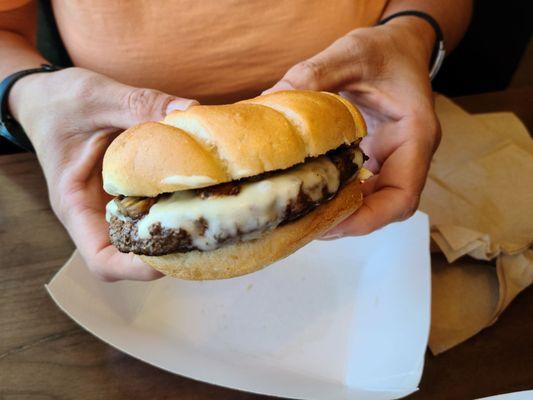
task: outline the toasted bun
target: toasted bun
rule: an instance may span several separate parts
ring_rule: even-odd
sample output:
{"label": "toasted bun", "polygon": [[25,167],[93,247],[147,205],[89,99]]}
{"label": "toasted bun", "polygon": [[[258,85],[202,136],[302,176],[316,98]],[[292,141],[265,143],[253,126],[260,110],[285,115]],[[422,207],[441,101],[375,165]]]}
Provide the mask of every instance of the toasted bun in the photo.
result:
{"label": "toasted bun", "polygon": [[103,168],[104,190],[113,195],[140,196],[152,197],[162,193],[204,187],[260,174],[264,172],[287,168],[304,161],[306,157],[320,155],[341,145],[352,143],[366,134],[366,127],[360,112],[346,100],[333,93],[295,90],[277,92],[234,104],[218,106],[194,106],[185,111],[173,111],[161,123],[149,122],[130,128],[117,137],[108,148],[104,158]]}
{"label": "toasted bun", "polygon": [[128,129],[112,142],[105,155],[104,162],[104,189],[111,194],[122,194],[132,196],[147,196],[151,197],[164,192],[171,192],[181,188],[186,188],[191,184],[199,184],[210,185],[230,179],[216,159],[186,133],[179,129],[155,122],[147,122]]}
{"label": "toasted bun", "polygon": [[358,179],[349,182],[331,201],[319,206],[313,211],[299,220],[278,227],[256,240],[224,246],[216,250],[203,252],[199,251],[193,251],[185,253],[176,253],[163,256],[140,256],[146,263],[165,274],[182,279],[197,280],[222,279],[234,277],[250,273],[288,256],[314,239],[319,237],[358,209],[362,203],[362,196]]}

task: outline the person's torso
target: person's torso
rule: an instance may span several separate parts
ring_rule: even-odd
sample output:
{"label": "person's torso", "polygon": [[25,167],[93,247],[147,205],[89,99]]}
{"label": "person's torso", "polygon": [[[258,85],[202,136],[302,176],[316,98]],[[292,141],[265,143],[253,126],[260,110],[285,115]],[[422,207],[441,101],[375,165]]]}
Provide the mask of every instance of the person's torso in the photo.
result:
{"label": "person's torso", "polygon": [[211,102],[229,101],[254,95],[275,82],[293,65],[321,51],[338,38],[357,27],[370,25],[378,21],[387,0],[169,0],[165,1],[141,0],[53,0],[53,7],[60,33],[71,58],[75,65],[103,73],[127,84],[158,89],[176,95]]}

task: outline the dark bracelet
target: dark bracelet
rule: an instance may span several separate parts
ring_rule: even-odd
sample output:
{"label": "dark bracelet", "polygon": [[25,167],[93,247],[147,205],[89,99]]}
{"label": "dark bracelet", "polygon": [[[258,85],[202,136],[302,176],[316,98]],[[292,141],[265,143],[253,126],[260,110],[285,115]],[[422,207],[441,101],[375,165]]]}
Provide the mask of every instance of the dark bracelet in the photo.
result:
{"label": "dark bracelet", "polygon": [[434,30],[436,35],[436,41],[431,58],[432,60],[432,66],[429,73],[431,81],[436,76],[441,66],[445,56],[444,36],[439,24],[432,16],[424,12],[413,10],[406,10],[391,15],[379,21],[378,24],[382,25],[397,17],[406,16],[412,16],[420,18],[424,20],[430,24]]}
{"label": "dark bracelet", "polygon": [[0,84],[0,135],[11,142],[28,151],[34,151],[33,147],[30,141],[19,122],[11,115],[8,105],[8,99],[9,93],[14,84],[21,78],[31,74],[45,72],[52,72],[61,69],[61,67],[47,64],[42,64],[41,67],[37,68],[19,71],[6,77]]}

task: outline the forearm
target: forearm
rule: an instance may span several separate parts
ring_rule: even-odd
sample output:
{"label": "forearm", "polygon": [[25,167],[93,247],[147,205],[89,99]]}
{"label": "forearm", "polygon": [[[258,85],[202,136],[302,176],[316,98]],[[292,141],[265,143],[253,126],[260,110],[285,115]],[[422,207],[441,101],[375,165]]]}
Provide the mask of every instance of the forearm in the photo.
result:
{"label": "forearm", "polygon": [[10,31],[0,30],[0,80],[10,74],[19,70],[37,67],[41,64],[47,62],[30,43],[28,40],[21,35]]}
{"label": "forearm", "polygon": [[38,52],[35,47],[36,37],[36,2],[33,1],[23,6],[10,10],[0,12],[0,80],[12,73],[22,69],[32,68],[38,66],[46,61]]}
{"label": "forearm", "polygon": [[[382,16],[384,18],[395,13],[406,10],[416,10],[426,12],[436,19],[441,27],[445,40],[446,51],[449,52],[455,48],[463,36],[468,26],[471,17],[473,0],[390,0]],[[424,21],[417,21],[416,24],[425,23]],[[414,22],[416,17],[410,17]]]}

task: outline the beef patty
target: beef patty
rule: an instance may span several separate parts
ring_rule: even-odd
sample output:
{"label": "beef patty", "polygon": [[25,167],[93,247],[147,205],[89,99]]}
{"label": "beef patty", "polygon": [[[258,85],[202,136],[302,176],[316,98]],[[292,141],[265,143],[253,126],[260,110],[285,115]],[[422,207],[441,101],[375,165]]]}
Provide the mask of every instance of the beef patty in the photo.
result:
{"label": "beef patty", "polygon": [[[179,252],[187,252],[193,250],[203,250],[194,244],[191,234],[183,228],[165,228],[159,223],[151,224],[148,229],[149,233],[148,237],[142,237],[139,233],[139,223],[145,215],[149,213],[151,207],[161,199],[169,196],[167,193],[154,198],[124,197],[120,196],[114,200],[120,217],[112,214],[109,218],[109,235],[112,243],[117,247],[119,251],[152,256],[159,256]],[[279,225],[289,223],[307,214],[319,205],[331,199],[338,191],[357,171],[359,167],[354,161],[357,144],[340,148],[325,154],[337,169],[339,177],[339,186],[335,192],[330,193],[326,185],[321,188],[321,195],[314,199],[304,191],[301,186],[296,197],[289,200],[283,210],[281,218],[270,223],[266,223],[261,231],[243,231],[238,227],[236,232],[222,233],[216,236],[217,247],[230,243],[257,238],[265,231]],[[237,196],[240,192],[242,186],[248,183],[263,180],[277,173],[284,174],[280,172],[267,173],[251,178],[222,184],[211,187],[194,190],[196,196],[203,199],[221,196]],[[209,227],[208,221],[202,217],[193,222],[195,235],[203,235]]]}

